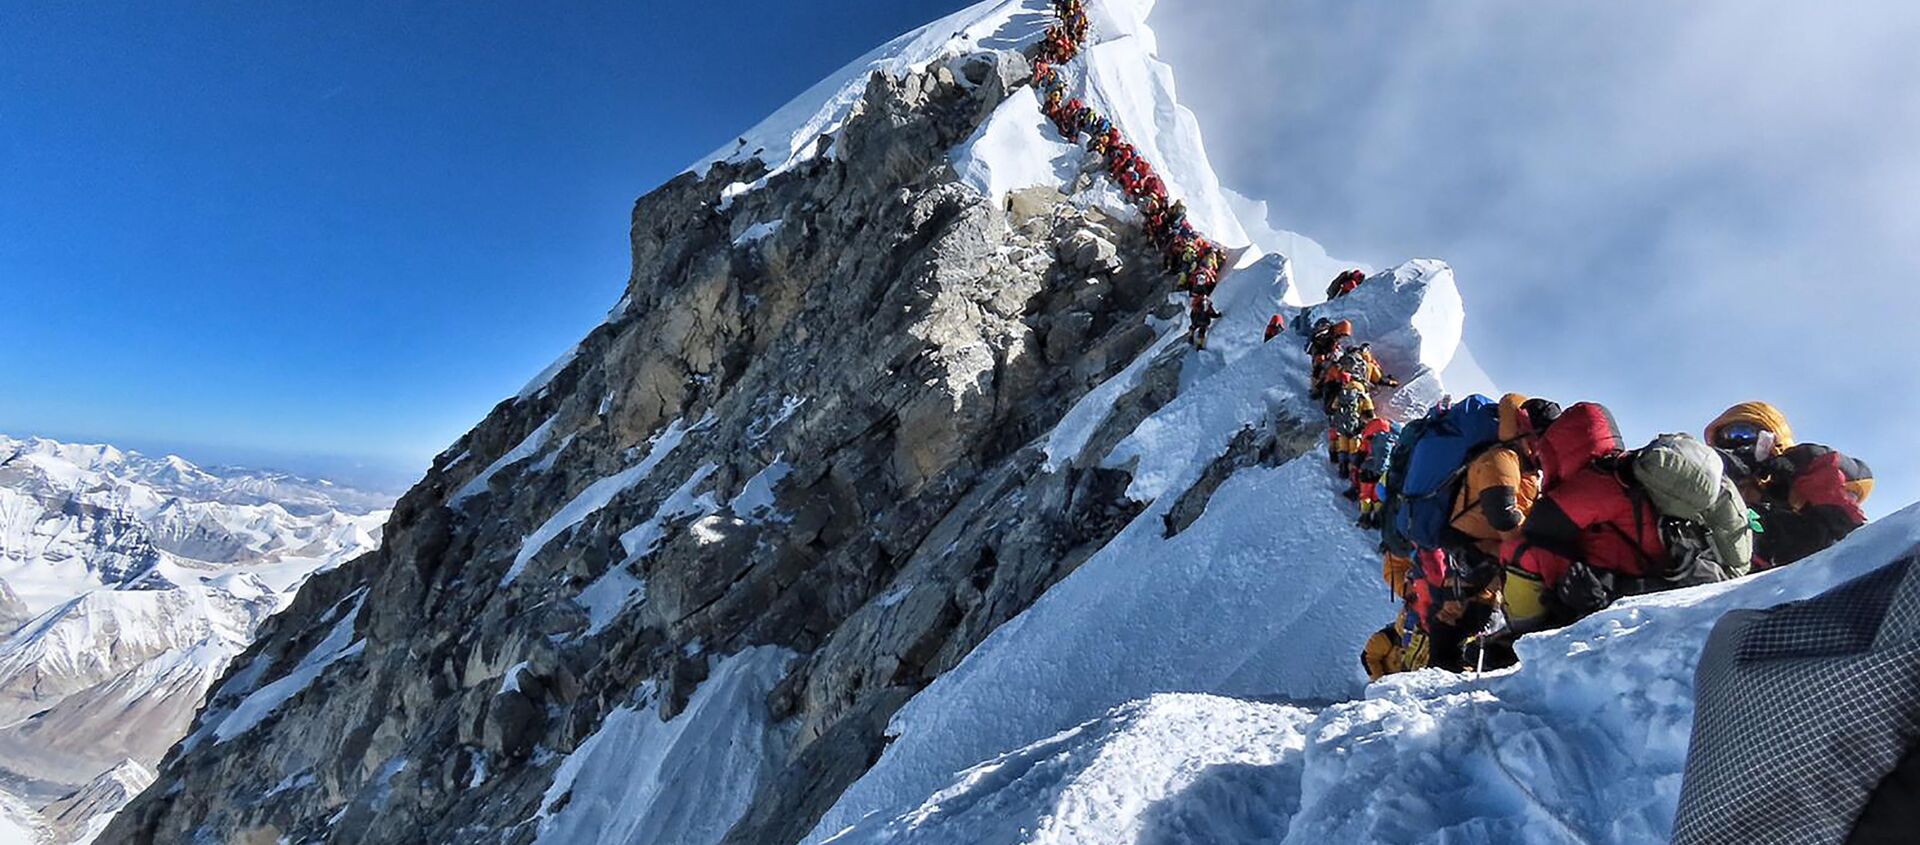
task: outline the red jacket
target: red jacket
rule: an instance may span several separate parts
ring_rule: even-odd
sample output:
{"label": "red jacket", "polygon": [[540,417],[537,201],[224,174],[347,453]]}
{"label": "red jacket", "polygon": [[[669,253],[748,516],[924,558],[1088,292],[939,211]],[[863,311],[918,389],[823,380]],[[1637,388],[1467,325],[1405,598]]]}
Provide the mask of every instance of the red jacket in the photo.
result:
{"label": "red jacket", "polygon": [[1557,584],[1572,563],[1579,560],[1594,568],[1634,578],[1652,574],[1667,566],[1667,553],[1659,533],[1660,514],[1643,494],[1623,483],[1606,460],[1624,448],[1617,426],[1605,408],[1592,403],[1579,403],[1571,407],[1542,434],[1535,448],[1543,473],[1545,491],[1525,521],[1521,536],[1507,539],[1502,554],[1508,565],[1537,578],[1549,590]]}
{"label": "red jacket", "polygon": [[1800,443],[1785,450],[1760,470],[1766,481],[1758,507],[1764,530],[1756,539],[1756,553],[1762,569],[1795,562],[1835,544],[1867,521],[1862,505],[1873,488],[1873,475],[1865,463],[1822,445]]}

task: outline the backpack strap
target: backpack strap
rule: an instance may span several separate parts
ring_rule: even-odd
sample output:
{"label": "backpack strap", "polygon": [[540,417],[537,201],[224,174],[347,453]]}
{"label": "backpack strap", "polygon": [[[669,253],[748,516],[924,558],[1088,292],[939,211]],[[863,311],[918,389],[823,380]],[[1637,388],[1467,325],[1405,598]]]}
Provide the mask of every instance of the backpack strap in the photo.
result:
{"label": "backpack strap", "polygon": [[1444,492],[1451,492],[1466,473],[1468,464],[1472,463],[1470,459],[1452,472],[1438,485],[1432,490],[1422,494],[1407,495],[1403,492],[1402,497],[1410,501],[1424,501],[1429,500]]}
{"label": "backpack strap", "polygon": [[[1513,452],[1518,459],[1524,473],[1527,467],[1527,461],[1524,453],[1515,448],[1512,441],[1496,441],[1496,442],[1473,453],[1462,465],[1460,472],[1464,474],[1474,460],[1496,449],[1505,449]],[[1468,514],[1477,503],[1469,501],[1464,509],[1455,508],[1448,519],[1449,527],[1455,521]],[[1446,486],[1452,486],[1453,480],[1450,478]]]}

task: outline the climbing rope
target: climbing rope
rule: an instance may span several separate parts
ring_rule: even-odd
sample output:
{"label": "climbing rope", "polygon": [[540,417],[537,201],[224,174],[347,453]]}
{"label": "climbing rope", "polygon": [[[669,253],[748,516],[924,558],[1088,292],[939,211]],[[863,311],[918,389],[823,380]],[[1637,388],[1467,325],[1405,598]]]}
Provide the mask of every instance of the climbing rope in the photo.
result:
{"label": "climbing rope", "polygon": [[1073,61],[1084,48],[1090,26],[1083,0],[1054,0],[1056,22],[1048,28],[1034,56],[1032,83],[1044,93],[1042,111],[1065,139],[1078,144],[1084,134],[1087,149],[1105,158],[1107,174],[1143,215],[1147,237],[1163,252],[1165,270],[1176,275],[1175,289],[1189,293],[1198,346],[1203,344],[1206,325],[1219,315],[1210,301],[1227,257],[1219,245],[1199,232],[1187,218],[1184,201],[1169,197],[1165,184],[1153,166],[1108,118],[1069,93],[1059,68]]}

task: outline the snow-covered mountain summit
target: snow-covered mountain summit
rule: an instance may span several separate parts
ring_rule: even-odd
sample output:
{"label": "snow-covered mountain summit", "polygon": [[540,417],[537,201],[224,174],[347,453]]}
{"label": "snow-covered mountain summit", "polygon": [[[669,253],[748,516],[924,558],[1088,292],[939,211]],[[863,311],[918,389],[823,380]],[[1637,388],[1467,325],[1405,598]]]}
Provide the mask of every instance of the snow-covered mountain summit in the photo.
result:
{"label": "snow-covered mountain summit", "polygon": [[[151,766],[182,735],[211,683],[250,642],[259,623],[285,606],[304,579],[374,549],[386,514],[379,495],[279,473],[227,468],[204,469],[176,456],[154,458],[108,446],[0,436],[0,764],[10,791],[41,802],[131,766]],[[62,807],[61,831],[84,832],[87,812],[118,807],[97,788],[92,797]],[[115,779],[123,799],[147,783]]]}
{"label": "snow-covered mountain summit", "polygon": [[186,569],[212,573],[239,567],[260,575],[282,591],[313,570],[331,567],[372,548],[392,497],[282,473],[226,468],[206,470],[174,455],[152,458],[110,446],[66,444],[44,438],[15,439],[0,434],[0,575],[37,614],[91,586],[124,587],[146,579],[170,581]]}
{"label": "snow-covered mountain summit", "polygon": [[[634,843],[1321,841],[1320,836],[1407,841],[1542,829],[1550,840],[1659,838],[1672,754],[1618,755],[1597,770],[1578,753],[1636,723],[1664,743],[1688,707],[1683,654],[1716,594],[1663,596],[1522,645],[1535,660],[1482,688],[1424,676],[1367,690],[1356,649],[1393,611],[1374,548],[1328,476],[1298,340],[1261,341],[1269,316],[1293,311],[1339,265],[1221,186],[1146,24],[1151,2],[1092,2],[1088,46],[1061,74],[1151,159],[1202,231],[1232,250],[1216,303],[1225,314],[1203,353],[1184,343],[1184,309],[1134,207],[1087,154],[1052,133],[1026,54],[1051,19],[1048,0],[994,0],[910,33],[858,60],[635,205],[632,273],[608,320],[451,446],[394,510],[381,551],[314,578],[213,690],[192,732],[105,835],[113,841]],[[1446,393],[1467,309],[1450,268],[1431,259],[1389,268],[1320,313],[1353,319],[1403,386],[1387,407],[1411,413]],[[1572,783],[1598,770],[1632,814],[1616,825],[1490,786],[1493,805],[1449,804],[1450,777],[1496,777],[1507,769],[1534,783]],[[1552,692],[1589,667],[1648,705],[1624,719],[1555,720]],[[1487,759],[1462,713],[1480,714],[1520,736]],[[1436,772],[1433,725],[1480,771]],[[1665,637],[1643,657],[1613,644],[1630,624]],[[1343,786],[1372,776],[1402,786],[1390,796]],[[1755,580],[1733,602],[1773,596]],[[1867,534],[1846,554],[1880,553]]]}

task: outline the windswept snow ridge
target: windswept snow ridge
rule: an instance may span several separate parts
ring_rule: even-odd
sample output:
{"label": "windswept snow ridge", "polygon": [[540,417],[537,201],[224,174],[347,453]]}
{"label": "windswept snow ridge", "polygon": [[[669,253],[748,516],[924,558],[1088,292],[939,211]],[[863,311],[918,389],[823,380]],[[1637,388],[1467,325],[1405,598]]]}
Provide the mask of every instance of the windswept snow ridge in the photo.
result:
{"label": "windswept snow ridge", "polygon": [[936,61],[959,56],[976,49],[1014,49],[1037,41],[1047,22],[1048,0],[1000,0],[973,6],[901,36],[850,63],[806,91],[734,141],[708,155],[691,168],[703,177],[715,162],[741,163],[759,159],[775,174],[815,156],[819,139],[838,131],[864,93],[868,78],[876,73],[897,77]]}

